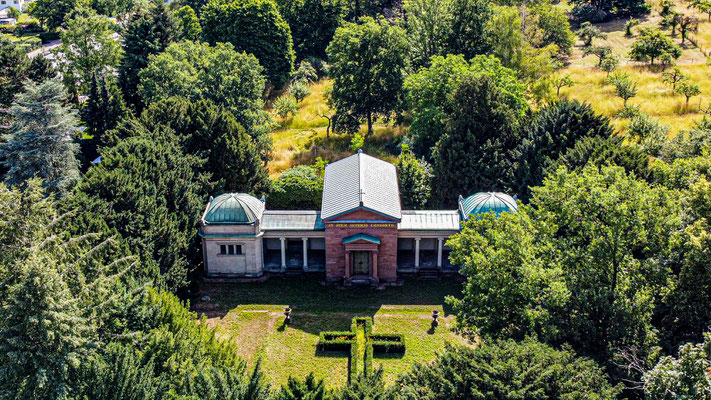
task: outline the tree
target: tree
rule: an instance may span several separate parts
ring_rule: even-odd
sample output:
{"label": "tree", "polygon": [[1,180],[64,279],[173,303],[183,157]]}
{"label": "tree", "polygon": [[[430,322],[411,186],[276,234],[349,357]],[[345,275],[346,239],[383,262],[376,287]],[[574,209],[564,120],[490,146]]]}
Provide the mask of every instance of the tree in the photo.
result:
{"label": "tree", "polygon": [[485,75],[494,78],[505,95],[507,104],[521,115],[529,108],[523,93],[525,89],[518,80],[514,71],[502,66],[500,61],[493,57],[479,56],[468,62],[461,56],[449,55],[445,57],[436,56],[432,58],[430,67],[421,69],[415,74],[409,75],[405,82],[405,87],[409,109],[413,117],[410,131],[413,137],[413,145],[415,153],[432,162],[432,149],[443,135],[446,129],[446,121],[452,113],[455,107],[452,96],[462,81],[469,76],[480,77]]}
{"label": "tree", "polygon": [[120,120],[129,116],[129,112],[125,104],[121,93],[114,81],[103,76],[99,77],[95,74],[93,77],[88,98],[84,104],[81,113],[82,119],[87,126],[86,134],[91,136],[91,145],[86,155],[90,161],[95,159],[98,155],[96,147],[105,140],[103,136],[109,131],[116,128]]}
{"label": "tree", "polygon": [[62,83],[55,78],[39,84],[28,81],[25,87],[25,92],[18,95],[9,112],[13,120],[9,133],[3,136],[4,141],[0,146],[0,158],[8,169],[4,181],[10,185],[19,185],[29,179],[36,177],[43,179],[44,185],[54,191],[63,193],[69,190],[79,179],[78,163],[75,157],[79,148],[73,141],[74,130],[77,125],[76,113],[64,104],[67,95]]}
{"label": "tree", "polygon": [[299,66],[292,76],[292,81],[302,81],[308,84],[312,83],[317,81],[319,77],[317,71],[310,62],[304,60],[299,63]]}
{"label": "tree", "polygon": [[624,137],[618,135],[610,137],[592,136],[583,138],[575,143],[574,147],[570,148],[544,170],[543,176],[553,175],[561,166],[572,172],[580,172],[589,164],[598,167],[613,165],[623,167],[628,174],[634,174],[635,178],[652,181],[652,171],[650,167],[650,157],[637,146],[626,143]]}
{"label": "tree", "polygon": [[570,27],[570,23],[566,14],[560,8],[547,3],[539,3],[531,9],[532,15],[531,21],[536,21],[541,33],[541,38],[536,40],[536,47],[544,47],[554,43],[558,48],[558,52],[561,57],[566,57],[572,55],[573,46],[575,45],[576,38]]}
{"label": "tree", "polygon": [[644,388],[645,398],[652,400],[690,399],[707,400],[711,399],[711,380],[708,373],[711,368],[711,333],[705,333],[703,342],[698,344],[688,343],[680,347],[678,359],[668,356],[663,357],[652,370],[645,373],[644,378]]}
{"label": "tree", "polygon": [[119,74],[119,85],[124,95],[124,99],[136,112],[140,112],[143,108],[138,90],[139,81],[139,73],[148,65],[149,56],[163,52],[170,44],[178,38],[178,28],[165,5],[155,3],[151,3],[151,7],[139,9],[136,13],[132,14],[127,22],[123,38],[123,56],[118,70]]}
{"label": "tree", "polygon": [[454,10],[455,2],[450,0],[444,1],[409,0],[402,3],[407,19],[407,31],[410,48],[410,55],[413,66],[429,66],[431,56],[444,56],[447,52],[451,38],[453,34]]}
{"label": "tree", "polygon": [[493,8],[490,1],[482,0],[453,0],[453,4],[452,13],[453,17],[451,30],[452,34],[450,38],[448,48],[450,54],[462,54],[467,60],[481,54],[487,54],[489,50],[487,39],[488,34],[486,28],[487,22],[493,17]]}
{"label": "tree", "polygon": [[309,373],[303,381],[291,377],[290,376],[286,385],[282,386],[281,390],[275,398],[275,400],[327,400],[330,398],[327,394],[325,388],[324,381],[316,379],[313,373]]}
{"label": "tree", "polygon": [[615,400],[621,389],[608,383],[606,373],[594,361],[577,356],[574,352],[566,348],[558,350],[528,338],[520,343],[511,340],[480,343],[475,349],[459,345],[446,344],[443,352],[438,354],[434,362],[427,364],[416,364],[411,371],[400,376],[393,397],[398,400],[473,399],[507,399],[515,396],[520,398],[571,399],[593,398],[603,400]]}
{"label": "tree", "polygon": [[681,44],[683,45],[688,37],[688,33],[698,30],[698,19],[695,17],[686,15],[678,14],[675,16],[678,21],[678,26],[679,24],[680,31],[682,38]]}
{"label": "tree", "polygon": [[[278,89],[282,88],[288,81],[293,69],[294,55],[291,32],[289,26],[279,12],[274,0],[235,0],[231,1],[211,0],[201,9],[201,18],[204,40],[211,44],[220,42],[233,44],[237,51],[253,54],[264,68],[267,79]],[[233,27],[240,27],[236,31]]]}
{"label": "tree", "polygon": [[391,398],[386,390],[385,384],[383,378],[383,371],[381,367],[367,376],[362,374],[356,379],[344,387],[334,396],[334,400],[385,400]]}
{"label": "tree", "polygon": [[36,18],[49,30],[55,30],[61,26],[64,22],[65,16],[69,14],[76,8],[79,3],[78,0],[37,0],[32,3],[29,9],[29,14]]}
{"label": "tree", "polygon": [[298,110],[298,104],[297,100],[293,95],[289,94],[284,94],[277,98],[274,102],[273,107],[277,115],[279,115],[282,119],[286,119],[289,114],[295,115]]}
{"label": "tree", "polygon": [[162,54],[151,56],[148,66],[140,72],[139,94],[144,104],[149,104],[172,97],[181,97],[193,102],[203,98],[210,100],[218,106],[230,111],[253,139],[262,157],[266,161],[272,144],[268,135],[270,123],[269,117],[263,109],[262,94],[265,86],[265,82],[259,62],[254,56],[236,52],[231,44],[218,44],[213,47],[205,43],[183,42],[171,45]]}
{"label": "tree", "polygon": [[650,65],[654,65],[654,60],[661,57],[662,55],[667,54],[674,59],[680,58],[682,52],[681,48],[675,44],[671,39],[665,36],[662,32],[657,29],[642,29],[637,39],[633,44],[629,56],[633,60],[643,62],[650,61]]}
{"label": "tree", "polygon": [[53,260],[45,255],[36,255],[17,266],[18,281],[5,290],[0,321],[0,395],[9,398],[56,399],[67,398],[72,394],[73,380],[81,364],[81,360],[92,344],[88,341],[91,335],[89,322],[82,317],[77,302],[53,264]]}
{"label": "tree", "polygon": [[272,209],[312,209],[317,210],[321,208],[321,204],[323,187],[323,173],[318,171],[314,166],[302,166],[291,167],[285,171],[273,182],[272,189],[267,198],[267,204]]}
{"label": "tree", "polygon": [[600,68],[607,73],[608,78],[611,73],[616,70],[619,64],[619,56],[609,54],[601,60],[600,64]]}
{"label": "tree", "polygon": [[519,110],[511,107],[503,90],[491,76],[484,75],[480,77],[469,76],[463,79],[453,96],[454,109],[447,124],[446,132],[438,142],[433,153],[435,185],[434,190],[434,202],[440,206],[452,206],[455,199],[452,193],[466,195],[482,191],[508,191],[512,180],[514,155],[512,153],[519,141]]}
{"label": "tree", "polygon": [[613,57],[612,52],[612,48],[609,46],[590,46],[583,49],[583,56],[593,55],[598,57],[598,62],[597,66],[602,68],[602,64],[605,59]]}
{"label": "tree", "polygon": [[348,113],[359,120],[367,119],[368,134],[372,134],[374,118],[379,115],[388,116],[401,107],[403,100],[403,87],[408,47],[404,29],[391,25],[383,20],[377,21],[366,16],[359,24],[347,23],[338,29],[327,51],[331,65],[330,73],[334,81],[329,100],[338,113]]}
{"label": "tree", "polygon": [[597,38],[606,39],[607,35],[599,30],[600,29],[593,25],[589,22],[583,22],[580,27],[575,33],[583,42],[584,47],[588,47],[592,45],[593,40]]}
{"label": "tree", "polygon": [[[199,100],[191,102],[181,98],[171,98],[151,104],[142,114],[139,122],[149,131],[157,131],[168,128],[177,136],[184,153],[198,157],[204,161],[198,168],[198,172],[209,174],[214,185],[213,190],[220,192],[242,192],[258,194],[267,192],[269,188],[269,180],[256,145],[230,112],[216,105],[211,100]],[[130,130],[132,125],[127,123],[121,130]]]}
{"label": "tree", "polygon": [[649,13],[651,8],[644,0],[614,0],[610,1],[598,0],[574,0],[572,13],[578,20],[585,21],[599,22],[604,20],[608,20],[614,17],[619,18],[640,16]]}
{"label": "tree", "polygon": [[627,127],[627,136],[635,143],[646,153],[655,157],[659,155],[662,149],[666,145],[668,138],[669,126],[664,124],[648,115],[641,113],[632,118]]}
{"label": "tree", "polygon": [[277,0],[279,11],[290,27],[296,59],[301,60],[311,57],[326,59],[326,49],[342,21],[346,2],[341,0]]}
{"label": "tree", "polygon": [[91,12],[86,15],[79,14],[67,22],[67,29],[63,30],[61,34],[62,45],[56,51],[59,63],[59,67],[66,85],[70,92],[77,98],[79,94],[83,93],[88,90],[91,83],[92,74],[105,75],[111,73],[114,67],[118,65],[121,58],[121,48],[119,43],[111,37],[116,28],[113,22],[107,18]]}
{"label": "tree", "polygon": [[397,171],[401,193],[402,202],[402,206],[407,209],[425,209],[431,196],[432,184],[432,168],[426,161],[417,159],[407,145],[402,145],[401,153],[395,164]]}
{"label": "tree", "polygon": [[177,24],[180,30],[180,36],[182,40],[197,41],[200,39],[202,32],[202,28],[196,13],[190,6],[184,6],[177,11],[176,16],[178,21]]}
{"label": "tree", "polygon": [[676,85],[683,80],[687,79],[687,77],[678,67],[674,67],[671,71],[666,71],[662,73],[662,77],[663,77],[662,81],[666,84],[672,85],[672,92],[676,92]]}
{"label": "tree", "polygon": [[308,97],[311,92],[307,82],[302,80],[298,80],[293,82],[289,85],[288,92],[295,98],[297,102],[301,102],[307,97]]}
{"label": "tree", "polygon": [[693,2],[693,7],[695,8],[699,11],[708,15],[708,20],[711,21],[711,1],[709,0],[697,0]]}
{"label": "tree", "polygon": [[8,109],[12,103],[16,95],[21,92],[26,80],[29,79],[37,83],[56,76],[56,71],[46,59],[42,56],[37,56],[30,61],[27,55],[20,47],[15,45],[8,39],[4,38],[0,38],[0,118],[5,118]]}
{"label": "tree", "polygon": [[640,21],[638,19],[632,18],[625,23],[625,36],[633,36],[633,32],[632,29],[636,26],[640,25]]}
{"label": "tree", "polygon": [[614,84],[617,96],[623,99],[624,103],[623,106],[626,107],[629,99],[636,96],[637,90],[637,83],[632,78],[625,74],[614,80]]}
{"label": "tree", "polygon": [[110,229],[114,229],[120,234],[142,259],[152,262],[159,267],[161,277],[154,285],[175,291],[186,283],[188,267],[197,260],[197,252],[194,244],[197,224],[206,199],[208,186],[206,177],[198,172],[201,167],[199,157],[185,155],[179,145],[178,140],[169,129],[164,128],[155,132],[149,132],[144,129],[135,136],[129,137],[114,146],[101,150],[102,162],[91,168],[76,189],[88,212],[102,217]]}
{"label": "tree", "polygon": [[675,90],[676,93],[680,93],[686,97],[686,105],[688,108],[689,101],[691,97],[699,95],[701,93],[699,85],[688,80],[684,80],[680,82]]}
{"label": "tree", "polygon": [[517,192],[522,199],[527,200],[530,195],[530,187],[538,186],[543,183],[544,178],[551,167],[556,164],[561,156],[574,147],[578,141],[588,137],[610,138],[614,132],[609,119],[594,112],[590,105],[575,101],[563,100],[541,109],[527,126],[524,137],[519,146],[517,171],[515,175],[518,185]]}

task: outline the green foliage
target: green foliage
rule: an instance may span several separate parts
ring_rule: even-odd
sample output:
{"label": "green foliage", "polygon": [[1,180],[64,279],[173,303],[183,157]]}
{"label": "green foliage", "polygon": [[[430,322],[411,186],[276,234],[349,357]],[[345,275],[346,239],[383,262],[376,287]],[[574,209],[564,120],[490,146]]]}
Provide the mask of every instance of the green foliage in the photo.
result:
{"label": "green foliage", "polygon": [[271,148],[271,140],[267,135],[270,123],[269,118],[263,108],[262,94],[265,84],[258,61],[254,56],[236,52],[231,44],[218,44],[214,47],[203,43],[183,42],[171,45],[163,53],[149,57],[150,61],[147,67],[140,72],[139,76],[141,81],[138,87],[139,93],[144,103],[148,104],[172,97],[181,97],[194,102],[200,99],[207,99],[231,112],[239,124],[243,126],[255,142],[264,159]]}
{"label": "green foliage", "polygon": [[574,86],[575,82],[570,78],[570,73],[565,75],[557,75],[552,78],[552,83],[556,90],[556,96],[560,98],[560,89],[564,87],[570,87]]}
{"label": "green foliage", "polygon": [[124,55],[118,68],[119,78],[119,83],[127,103],[133,107],[134,111],[140,112],[143,107],[138,91],[139,79],[139,73],[148,65],[149,56],[161,53],[173,42],[179,37],[178,27],[164,4],[153,4],[150,8],[140,9],[129,17],[123,36],[123,51]]}
{"label": "green foliage", "polygon": [[357,132],[356,134],[354,134],[351,140],[349,148],[354,153],[363,148],[365,137]]}
{"label": "green foliage", "polygon": [[297,60],[303,60],[310,57],[314,57],[322,59],[326,57],[326,49],[333,37],[336,30],[341,24],[347,1],[342,0],[277,0],[279,11],[289,25],[293,39],[293,46]]}
{"label": "green foliage", "polygon": [[639,19],[631,18],[625,24],[625,35],[628,36],[633,36],[632,28],[639,25],[640,23]]}
{"label": "green foliage", "polygon": [[686,75],[682,73],[682,72],[678,67],[674,67],[671,71],[666,71],[662,72],[662,79],[663,83],[667,84],[672,85],[672,91],[675,92],[676,90],[676,85],[683,80],[688,79]]}
{"label": "green foliage", "polygon": [[282,88],[288,81],[293,69],[294,57],[291,32],[289,26],[277,9],[276,3],[272,0],[235,0],[231,1],[211,0],[201,9],[201,18],[204,40],[212,44],[219,43],[231,43],[237,51],[253,54],[264,68],[267,79],[278,89]]}
{"label": "green foliage", "polygon": [[76,113],[64,104],[67,94],[61,82],[56,79],[51,79],[39,84],[28,81],[25,87],[25,92],[18,94],[8,113],[14,119],[9,132],[3,136],[3,142],[0,146],[0,158],[8,169],[3,180],[10,185],[20,185],[27,180],[36,177],[43,179],[45,187],[60,193],[66,193],[79,179],[79,170],[76,158],[78,147],[73,141],[74,130],[77,125]]}
{"label": "green foliage", "polygon": [[701,155],[704,148],[711,146],[711,126],[708,119],[703,119],[697,122],[695,128],[688,131],[681,131],[671,140],[663,150],[663,158],[668,161],[672,161],[677,158],[689,158]]}
{"label": "green foliage", "polygon": [[323,185],[323,176],[319,176],[314,167],[308,166],[297,166],[284,171],[273,183],[272,189],[267,198],[267,204],[270,209],[293,209],[320,210],[322,197]]}
{"label": "green foliage", "polygon": [[520,111],[509,106],[509,97],[496,80],[488,75],[477,77],[472,75],[465,77],[452,97],[454,109],[448,122],[446,132],[438,142],[433,153],[435,186],[433,199],[438,206],[451,208],[456,200],[456,194],[466,195],[482,191],[509,191],[513,175],[514,151],[519,141],[519,123]]}
{"label": "green foliage", "polygon": [[461,56],[449,55],[445,57],[436,56],[432,58],[430,67],[421,69],[415,74],[408,76],[405,86],[409,108],[413,116],[413,121],[410,128],[413,138],[415,153],[423,156],[430,161],[432,149],[444,134],[446,122],[457,105],[454,101],[453,94],[467,77],[478,78],[485,76],[493,78],[504,94],[506,103],[515,110],[518,115],[522,115],[528,108],[524,95],[524,88],[518,80],[515,73],[511,70],[502,66],[499,60],[493,57],[477,56],[469,63]]}
{"label": "green foliage", "polygon": [[319,380],[311,373],[303,380],[299,380],[292,377],[289,377],[287,384],[282,387],[280,392],[276,395],[275,400],[327,400],[331,397],[326,393],[324,382],[323,380]]}
{"label": "green foliage", "polygon": [[620,74],[616,76],[609,76],[610,80],[615,87],[615,92],[617,96],[623,99],[623,108],[627,108],[627,101],[631,98],[636,96],[638,87],[637,82],[632,79],[629,75],[625,73],[626,74]]}
{"label": "green foliage", "polygon": [[640,113],[632,118],[627,128],[627,133],[628,137],[638,144],[643,151],[648,154],[654,156],[658,156],[665,144],[666,144],[670,127],[651,117],[642,113]]}
{"label": "green foliage", "polygon": [[620,61],[619,56],[613,55],[614,54],[609,54],[600,61],[600,68],[608,74],[608,75],[617,69]]}
{"label": "green foliage", "polygon": [[392,398],[386,390],[383,378],[383,369],[376,369],[371,375],[361,375],[339,391],[334,397],[334,400],[384,400]]}
{"label": "green foliage", "polygon": [[292,75],[292,81],[302,81],[308,84],[312,83],[318,80],[319,76],[316,70],[313,66],[309,61],[304,60],[299,63],[299,67],[294,72]]}
{"label": "green foliage", "polygon": [[475,400],[520,398],[524,399],[543,398],[552,400],[559,399],[589,399],[614,400],[620,392],[620,388],[611,386],[607,381],[605,372],[591,360],[579,357],[568,349],[558,350],[528,338],[520,344],[511,340],[480,344],[474,349],[468,347],[447,345],[432,364],[417,364],[410,373],[400,377],[394,399],[402,400],[469,399]]}
{"label": "green foliage", "polygon": [[308,96],[311,92],[309,87],[306,81],[301,80],[297,80],[289,85],[288,92],[295,98],[297,102],[300,102]]}
{"label": "green foliage", "polygon": [[[178,138],[184,153],[196,156],[204,160],[199,171],[210,175],[214,192],[242,192],[260,194],[267,192],[269,188],[268,174],[262,162],[257,146],[231,113],[217,106],[209,100],[200,100],[192,102],[179,98],[172,98],[151,104],[141,115],[140,122],[149,131],[155,131],[167,126]],[[113,140],[115,144],[120,140],[123,132],[130,133],[131,125],[127,121],[116,134],[120,136]]]}
{"label": "green foliage", "polygon": [[649,13],[651,8],[645,0],[613,0],[609,1],[591,0],[575,0],[571,2],[574,6],[572,13],[579,21],[586,21],[599,22],[603,20],[608,20],[614,18],[619,18],[641,16]]}
{"label": "green foliage", "polygon": [[655,59],[660,59],[663,55],[667,55],[673,59],[678,59],[681,55],[682,49],[669,38],[657,29],[642,29],[637,39],[633,44],[629,56],[633,60],[643,62],[649,61],[653,66]]}
{"label": "green foliage", "polygon": [[698,96],[701,92],[699,85],[688,80],[684,80],[679,83],[674,91],[681,94],[685,96],[686,100],[686,105],[688,105],[690,98],[694,96]]}
{"label": "green foliage", "polygon": [[453,6],[452,13],[453,17],[451,30],[452,34],[449,40],[449,53],[454,54],[462,54],[466,60],[481,54],[487,54],[489,51],[486,28],[487,22],[493,17],[493,10],[492,5],[489,1],[483,0],[452,0]]}
{"label": "green foliage", "polygon": [[609,46],[588,46],[583,49],[584,56],[593,55],[598,58],[598,62],[597,66],[602,68],[602,64],[604,60],[615,56],[612,53],[612,48]]}
{"label": "green foliage", "polygon": [[[652,186],[627,175],[622,168],[586,166],[581,172],[569,172],[562,168],[549,176],[541,187],[534,188],[530,206],[520,206],[518,214],[467,221],[461,233],[449,240],[453,249],[452,260],[464,267],[468,278],[463,301],[453,301],[460,321],[467,327],[477,327],[485,334],[507,337],[519,337],[532,334],[549,343],[567,342],[577,351],[609,364],[617,352],[634,350],[633,356],[643,361],[651,352],[656,339],[651,325],[656,296],[667,286],[671,270],[665,262],[670,256],[670,235],[679,228],[678,205],[675,194],[664,188]],[[618,378],[621,372],[613,371]]]}
{"label": "green foliage", "polygon": [[425,209],[430,199],[433,176],[432,168],[425,160],[418,160],[407,145],[402,145],[401,153],[395,163],[397,171],[403,208],[416,210]]}
{"label": "green foliage", "polygon": [[67,28],[61,31],[61,38],[62,44],[56,51],[59,63],[59,69],[63,76],[65,85],[75,97],[89,90],[93,74],[105,75],[110,73],[118,65],[121,58],[122,49],[118,41],[114,40],[111,36],[116,30],[115,24],[106,17],[97,15],[93,11],[86,14],[79,13],[67,22]]}
{"label": "green foliage", "polygon": [[580,27],[575,33],[583,42],[584,47],[588,47],[592,45],[593,40],[597,38],[606,39],[606,34],[599,30],[600,29],[593,25],[589,22],[583,22]]}
{"label": "green foliage", "polygon": [[180,36],[181,40],[196,41],[200,39],[202,32],[202,28],[196,13],[191,7],[186,5],[177,11],[176,15],[178,22],[178,26],[181,32]]}
{"label": "green foliage", "polygon": [[624,168],[627,173],[632,174],[639,179],[650,180],[652,173],[649,163],[649,155],[644,152],[637,146],[632,146],[624,143],[624,136],[615,136],[606,138],[601,136],[584,137],[575,143],[574,147],[569,149],[544,171],[544,176],[554,173],[562,165],[570,171],[579,172],[588,164],[599,167],[607,165],[616,165]]}
{"label": "green foliage", "polygon": [[708,375],[711,368],[711,333],[705,333],[703,343],[696,344],[688,343],[680,347],[678,359],[668,356],[663,357],[652,370],[645,373],[644,378],[644,388],[645,398],[651,400],[711,400],[711,380]]}
{"label": "green foliage", "polygon": [[150,133],[143,128],[144,132],[137,136],[126,138],[116,145],[102,150],[102,162],[89,170],[84,178],[77,187],[77,191],[83,198],[87,211],[103,217],[109,227],[118,231],[142,259],[154,261],[159,267],[162,277],[155,285],[173,290],[182,287],[186,282],[187,268],[198,259],[195,245],[196,227],[208,191],[207,179],[198,172],[201,166],[199,157],[184,155],[175,135],[166,127]]}
{"label": "green foliage", "polygon": [[331,64],[330,73],[334,80],[333,89],[329,97],[329,102],[338,113],[346,113],[359,120],[367,119],[369,135],[373,132],[373,119],[379,116],[387,117],[401,108],[403,101],[403,85],[408,49],[406,36],[404,30],[383,20],[379,21],[366,17],[359,24],[347,23],[337,29],[333,40],[328,47],[327,52]]}
{"label": "green foliage", "polygon": [[63,25],[66,16],[72,12],[80,2],[77,0],[35,0],[29,9],[29,14],[36,18],[49,30],[54,30]]}
{"label": "green foliage", "polygon": [[531,123],[527,125],[524,137],[519,146],[517,171],[515,175],[517,184],[517,192],[522,199],[528,199],[530,195],[530,187],[539,186],[552,166],[556,164],[561,156],[574,147],[579,140],[590,137],[610,138],[614,132],[609,119],[595,113],[590,105],[564,99],[540,110]]}
{"label": "green foliage", "polygon": [[104,141],[104,135],[109,131],[117,127],[120,120],[129,116],[129,112],[120,91],[114,82],[104,77],[99,78],[94,74],[91,84],[89,95],[87,100],[84,104],[81,112],[82,119],[87,127],[86,134],[91,136],[91,145],[89,150],[84,152],[85,157],[90,161],[94,160],[98,155],[96,147]]}
{"label": "green foliage", "polygon": [[119,18],[123,17],[127,14],[136,10],[140,7],[144,6],[149,2],[146,0],[89,0],[88,5],[98,13],[107,16],[114,16]]}
{"label": "green foliage", "polygon": [[286,119],[290,113],[293,117],[298,110],[298,104],[297,100],[294,95],[288,93],[280,96],[274,101],[273,107],[277,115],[279,115],[282,119]]}

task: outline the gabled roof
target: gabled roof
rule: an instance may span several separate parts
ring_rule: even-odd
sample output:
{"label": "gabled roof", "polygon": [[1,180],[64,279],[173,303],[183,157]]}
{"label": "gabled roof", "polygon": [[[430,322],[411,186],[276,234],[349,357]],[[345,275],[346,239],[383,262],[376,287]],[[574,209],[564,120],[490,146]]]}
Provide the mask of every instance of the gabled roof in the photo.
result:
{"label": "gabled roof", "polygon": [[359,151],[358,153],[330,164],[326,166],[325,173],[321,215],[322,219],[326,220],[360,209],[364,209],[397,220],[402,218],[399,189],[395,165],[367,155]]}
{"label": "gabled roof", "polygon": [[345,244],[351,243],[360,240],[362,240],[377,244],[380,244],[381,242],[379,238],[374,236],[362,233],[361,233],[343,238],[342,242]]}
{"label": "gabled roof", "polygon": [[210,200],[202,219],[204,224],[252,224],[260,220],[265,208],[264,202],[248,194],[242,193],[227,193]]}

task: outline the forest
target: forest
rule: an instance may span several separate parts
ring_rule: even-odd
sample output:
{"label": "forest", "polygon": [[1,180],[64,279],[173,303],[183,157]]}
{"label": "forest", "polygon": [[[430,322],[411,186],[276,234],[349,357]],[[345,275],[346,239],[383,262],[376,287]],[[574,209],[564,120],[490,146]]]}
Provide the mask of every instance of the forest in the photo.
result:
{"label": "forest", "polygon": [[[711,400],[711,20],[711,0],[158,0],[36,0],[0,10],[6,17],[0,31],[0,399],[352,400],[359,399],[600,399]],[[415,210],[455,209],[458,194],[502,192],[517,196],[519,212],[471,218],[448,243],[451,263],[462,267],[456,293],[431,289],[451,331],[415,344],[421,356],[389,376],[392,359],[334,385],[327,378],[331,365],[283,367],[278,359],[247,355],[248,340],[262,332],[245,317],[218,322],[195,306],[210,290],[204,282],[198,225],[209,197],[232,192],[263,197],[272,210],[320,209],[325,165],[361,150],[396,164],[403,208]],[[430,306],[393,289],[387,300],[400,307],[382,308],[403,318]],[[336,308],[353,294],[336,290],[308,298]],[[304,301],[285,294],[268,305]],[[332,318],[312,307],[314,324]]]}

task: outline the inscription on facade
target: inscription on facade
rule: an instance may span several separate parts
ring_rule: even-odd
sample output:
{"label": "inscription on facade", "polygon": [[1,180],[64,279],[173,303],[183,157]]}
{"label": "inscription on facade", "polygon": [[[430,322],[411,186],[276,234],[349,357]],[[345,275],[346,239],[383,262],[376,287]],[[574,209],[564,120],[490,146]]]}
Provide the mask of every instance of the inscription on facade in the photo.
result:
{"label": "inscription on facade", "polygon": [[331,228],[395,228],[398,224],[390,223],[330,223],[326,225]]}

